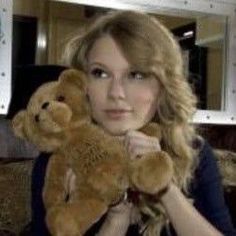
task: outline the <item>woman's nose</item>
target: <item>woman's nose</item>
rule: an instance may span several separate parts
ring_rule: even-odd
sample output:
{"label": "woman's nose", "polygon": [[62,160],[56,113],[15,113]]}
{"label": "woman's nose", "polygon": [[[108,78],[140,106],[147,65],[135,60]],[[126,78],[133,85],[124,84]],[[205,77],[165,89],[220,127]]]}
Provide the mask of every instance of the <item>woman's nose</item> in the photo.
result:
{"label": "woman's nose", "polygon": [[123,82],[122,84],[122,79],[120,78],[112,78],[110,82],[110,84],[108,92],[108,96],[113,99],[121,99],[125,98],[125,90]]}

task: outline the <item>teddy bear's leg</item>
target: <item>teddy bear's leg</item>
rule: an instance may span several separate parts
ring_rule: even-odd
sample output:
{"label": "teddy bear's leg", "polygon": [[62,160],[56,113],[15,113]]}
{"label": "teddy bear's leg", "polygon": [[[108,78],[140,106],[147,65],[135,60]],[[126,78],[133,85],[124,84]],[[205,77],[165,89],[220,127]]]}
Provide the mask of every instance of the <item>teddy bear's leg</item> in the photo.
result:
{"label": "teddy bear's leg", "polygon": [[140,191],[150,194],[154,194],[165,188],[171,180],[173,175],[173,161],[165,151],[159,151],[161,152],[151,153],[146,155],[137,160],[137,159],[131,162],[131,172],[130,179],[131,177],[131,182],[134,186],[136,188]]}
{"label": "teddy bear's leg", "polygon": [[53,207],[48,210],[46,219],[49,230],[53,236],[82,236],[94,223],[100,219],[103,214],[107,211],[107,205],[103,202],[99,200],[94,198],[88,199],[81,199],[78,201],[71,203],[65,203],[65,204]]}
{"label": "teddy bear's leg", "polygon": [[123,198],[125,192],[129,185],[129,181],[127,173],[128,173],[128,164],[125,165],[123,162],[118,162],[120,161],[115,162],[114,159],[110,158],[110,160],[103,161],[100,165],[97,165],[95,169],[93,169],[92,173],[89,174],[87,178],[87,183],[99,197],[105,201],[110,205],[120,201],[121,198]]}

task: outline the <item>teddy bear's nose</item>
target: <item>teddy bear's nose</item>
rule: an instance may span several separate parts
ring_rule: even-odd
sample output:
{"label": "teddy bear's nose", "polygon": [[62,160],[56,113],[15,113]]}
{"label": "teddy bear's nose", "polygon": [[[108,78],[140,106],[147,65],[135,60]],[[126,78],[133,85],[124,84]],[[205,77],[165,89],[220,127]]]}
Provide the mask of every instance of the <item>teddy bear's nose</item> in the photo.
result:
{"label": "teddy bear's nose", "polygon": [[41,108],[43,109],[47,109],[48,105],[49,107],[49,102],[46,102],[42,104]]}

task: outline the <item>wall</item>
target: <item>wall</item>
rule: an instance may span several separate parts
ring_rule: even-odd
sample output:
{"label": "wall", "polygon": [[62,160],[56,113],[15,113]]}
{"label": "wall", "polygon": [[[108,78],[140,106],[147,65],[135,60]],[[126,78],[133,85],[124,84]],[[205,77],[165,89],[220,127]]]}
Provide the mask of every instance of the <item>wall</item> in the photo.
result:
{"label": "wall", "polygon": [[[83,32],[99,13],[97,12],[92,12],[93,8],[89,7],[85,7],[77,4],[71,4],[59,2],[49,2],[49,31],[48,37],[49,35],[48,42],[48,62],[51,64],[63,64],[62,58],[65,47],[69,40],[75,35],[77,35]],[[92,14],[89,17],[86,13],[89,9]]]}
{"label": "wall", "polygon": [[75,32],[82,32],[94,17],[86,17],[84,13],[84,7],[78,5],[59,2],[55,2],[46,0],[13,0],[13,11],[15,15],[29,16],[38,17],[38,38],[37,47],[36,64],[61,64],[61,56],[65,45],[68,40]]}
{"label": "wall", "polygon": [[40,17],[40,6],[42,2],[45,2],[42,0],[13,0],[13,13],[17,15],[22,15],[29,16]]}
{"label": "wall", "polygon": [[47,62],[47,46],[48,24],[48,0],[13,0],[13,14],[17,15],[26,16],[37,17],[38,19],[38,38],[37,45],[36,60],[36,64],[46,64]]}

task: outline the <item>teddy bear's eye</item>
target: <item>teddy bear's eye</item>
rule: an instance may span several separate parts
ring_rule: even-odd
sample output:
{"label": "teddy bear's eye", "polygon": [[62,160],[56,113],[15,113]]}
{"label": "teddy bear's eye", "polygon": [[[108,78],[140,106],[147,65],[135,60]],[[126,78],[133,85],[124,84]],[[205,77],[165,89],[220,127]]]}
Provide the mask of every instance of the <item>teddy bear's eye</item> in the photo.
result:
{"label": "teddy bear's eye", "polygon": [[49,107],[49,102],[44,102],[41,107],[43,109],[47,109],[48,105]]}
{"label": "teddy bear's eye", "polygon": [[65,97],[63,96],[58,96],[56,99],[56,100],[61,102],[65,101]]}

